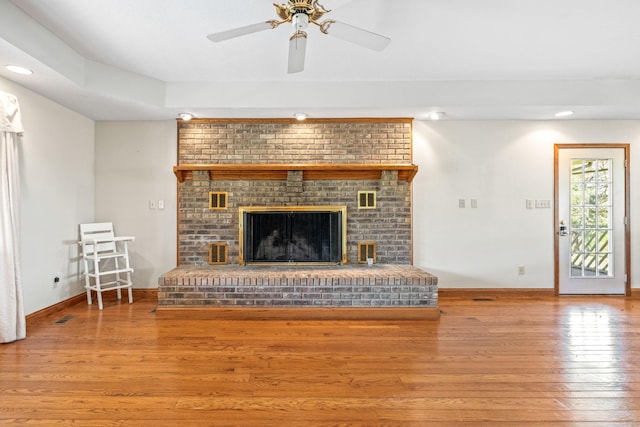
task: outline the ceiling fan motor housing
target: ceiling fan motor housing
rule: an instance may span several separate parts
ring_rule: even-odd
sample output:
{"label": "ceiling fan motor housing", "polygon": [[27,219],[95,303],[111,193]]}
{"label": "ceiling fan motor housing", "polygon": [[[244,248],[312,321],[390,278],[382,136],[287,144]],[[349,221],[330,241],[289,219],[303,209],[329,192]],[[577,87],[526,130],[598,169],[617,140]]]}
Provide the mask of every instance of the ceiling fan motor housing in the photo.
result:
{"label": "ceiling fan motor housing", "polygon": [[[277,13],[283,21],[291,21],[295,24],[296,16],[300,16],[305,15],[307,18],[307,24],[310,22],[317,24],[319,19],[321,19],[324,14],[331,11],[318,3],[318,0],[289,0],[287,4],[283,4],[281,5],[275,4]],[[296,27],[296,29],[305,28],[306,27]]]}
{"label": "ceiling fan motor housing", "polygon": [[292,19],[292,23],[295,30],[295,31],[299,31],[303,30],[307,28],[309,22],[309,18],[307,14],[302,12],[293,15]]}
{"label": "ceiling fan motor housing", "polygon": [[298,13],[302,13],[311,14],[315,11],[314,3],[317,3],[317,1],[303,0],[289,0],[289,4],[288,6],[290,11],[292,15]]}

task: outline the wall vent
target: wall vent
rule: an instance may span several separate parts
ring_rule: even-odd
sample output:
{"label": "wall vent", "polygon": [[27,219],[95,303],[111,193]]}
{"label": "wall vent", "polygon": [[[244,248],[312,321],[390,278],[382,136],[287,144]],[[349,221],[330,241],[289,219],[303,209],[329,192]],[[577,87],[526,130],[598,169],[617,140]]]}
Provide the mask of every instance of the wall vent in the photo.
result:
{"label": "wall vent", "polygon": [[214,210],[218,210],[227,209],[228,196],[228,192],[209,192],[209,209]]}
{"label": "wall vent", "polygon": [[358,209],[376,209],[376,191],[358,191]]}
{"label": "wall vent", "polygon": [[373,263],[376,263],[376,242],[358,242],[358,263],[367,263],[369,258],[373,258]]}
{"label": "wall vent", "polygon": [[228,256],[227,243],[211,243],[209,249],[209,264],[228,264]]}

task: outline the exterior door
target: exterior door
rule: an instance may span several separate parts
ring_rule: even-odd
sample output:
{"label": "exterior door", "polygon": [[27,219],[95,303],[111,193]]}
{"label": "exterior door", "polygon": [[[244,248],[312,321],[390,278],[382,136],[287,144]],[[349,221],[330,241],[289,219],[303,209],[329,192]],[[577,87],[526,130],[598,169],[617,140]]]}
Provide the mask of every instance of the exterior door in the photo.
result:
{"label": "exterior door", "polygon": [[628,273],[627,236],[627,186],[626,155],[628,148],[618,146],[593,148],[582,145],[575,148],[568,146],[556,146],[556,288],[557,294],[627,294],[629,290],[627,283]]}

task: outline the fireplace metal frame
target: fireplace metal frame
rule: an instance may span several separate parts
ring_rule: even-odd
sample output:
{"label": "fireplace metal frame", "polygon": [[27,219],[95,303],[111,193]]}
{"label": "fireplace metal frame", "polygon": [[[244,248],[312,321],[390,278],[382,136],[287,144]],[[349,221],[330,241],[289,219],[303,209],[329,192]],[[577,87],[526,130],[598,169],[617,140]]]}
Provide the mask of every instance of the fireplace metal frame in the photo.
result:
{"label": "fireplace metal frame", "polygon": [[[246,265],[244,258],[244,213],[261,212],[340,212],[342,224],[341,249],[341,260],[340,264],[347,264],[347,207],[335,205],[311,205],[309,206],[251,206],[239,207],[239,246],[238,263],[241,265]],[[336,265],[332,262],[327,263],[287,262],[286,265]],[[283,263],[273,262],[275,263],[260,263],[260,265],[283,265]]]}

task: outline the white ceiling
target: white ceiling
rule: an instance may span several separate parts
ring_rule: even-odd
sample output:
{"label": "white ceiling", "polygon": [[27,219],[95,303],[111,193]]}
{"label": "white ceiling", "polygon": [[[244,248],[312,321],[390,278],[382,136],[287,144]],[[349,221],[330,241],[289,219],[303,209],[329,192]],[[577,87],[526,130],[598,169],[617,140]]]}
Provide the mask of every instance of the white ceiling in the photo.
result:
{"label": "white ceiling", "polygon": [[[200,117],[292,117],[294,112],[306,112],[312,117],[424,117],[428,111],[445,111],[448,120],[491,119],[550,119],[558,110],[573,109],[576,113],[571,119],[640,119],[640,0],[622,0],[324,0],[320,2],[332,11],[325,16],[390,37],[392,42],[384,52],[374,52],[323,34],[314,26],[310,26],[305,71],[297,74],[286,74],[288,41],[293,29],[287,25],[220,43],[211,43],[206,34],[277,18],[272,0],[0,0],[0,75],[96,120],[173,120],[179,112],[188,111]],[[19,76],[4,69],[7,64],[21,64],[35,71],[32,76]]]}

